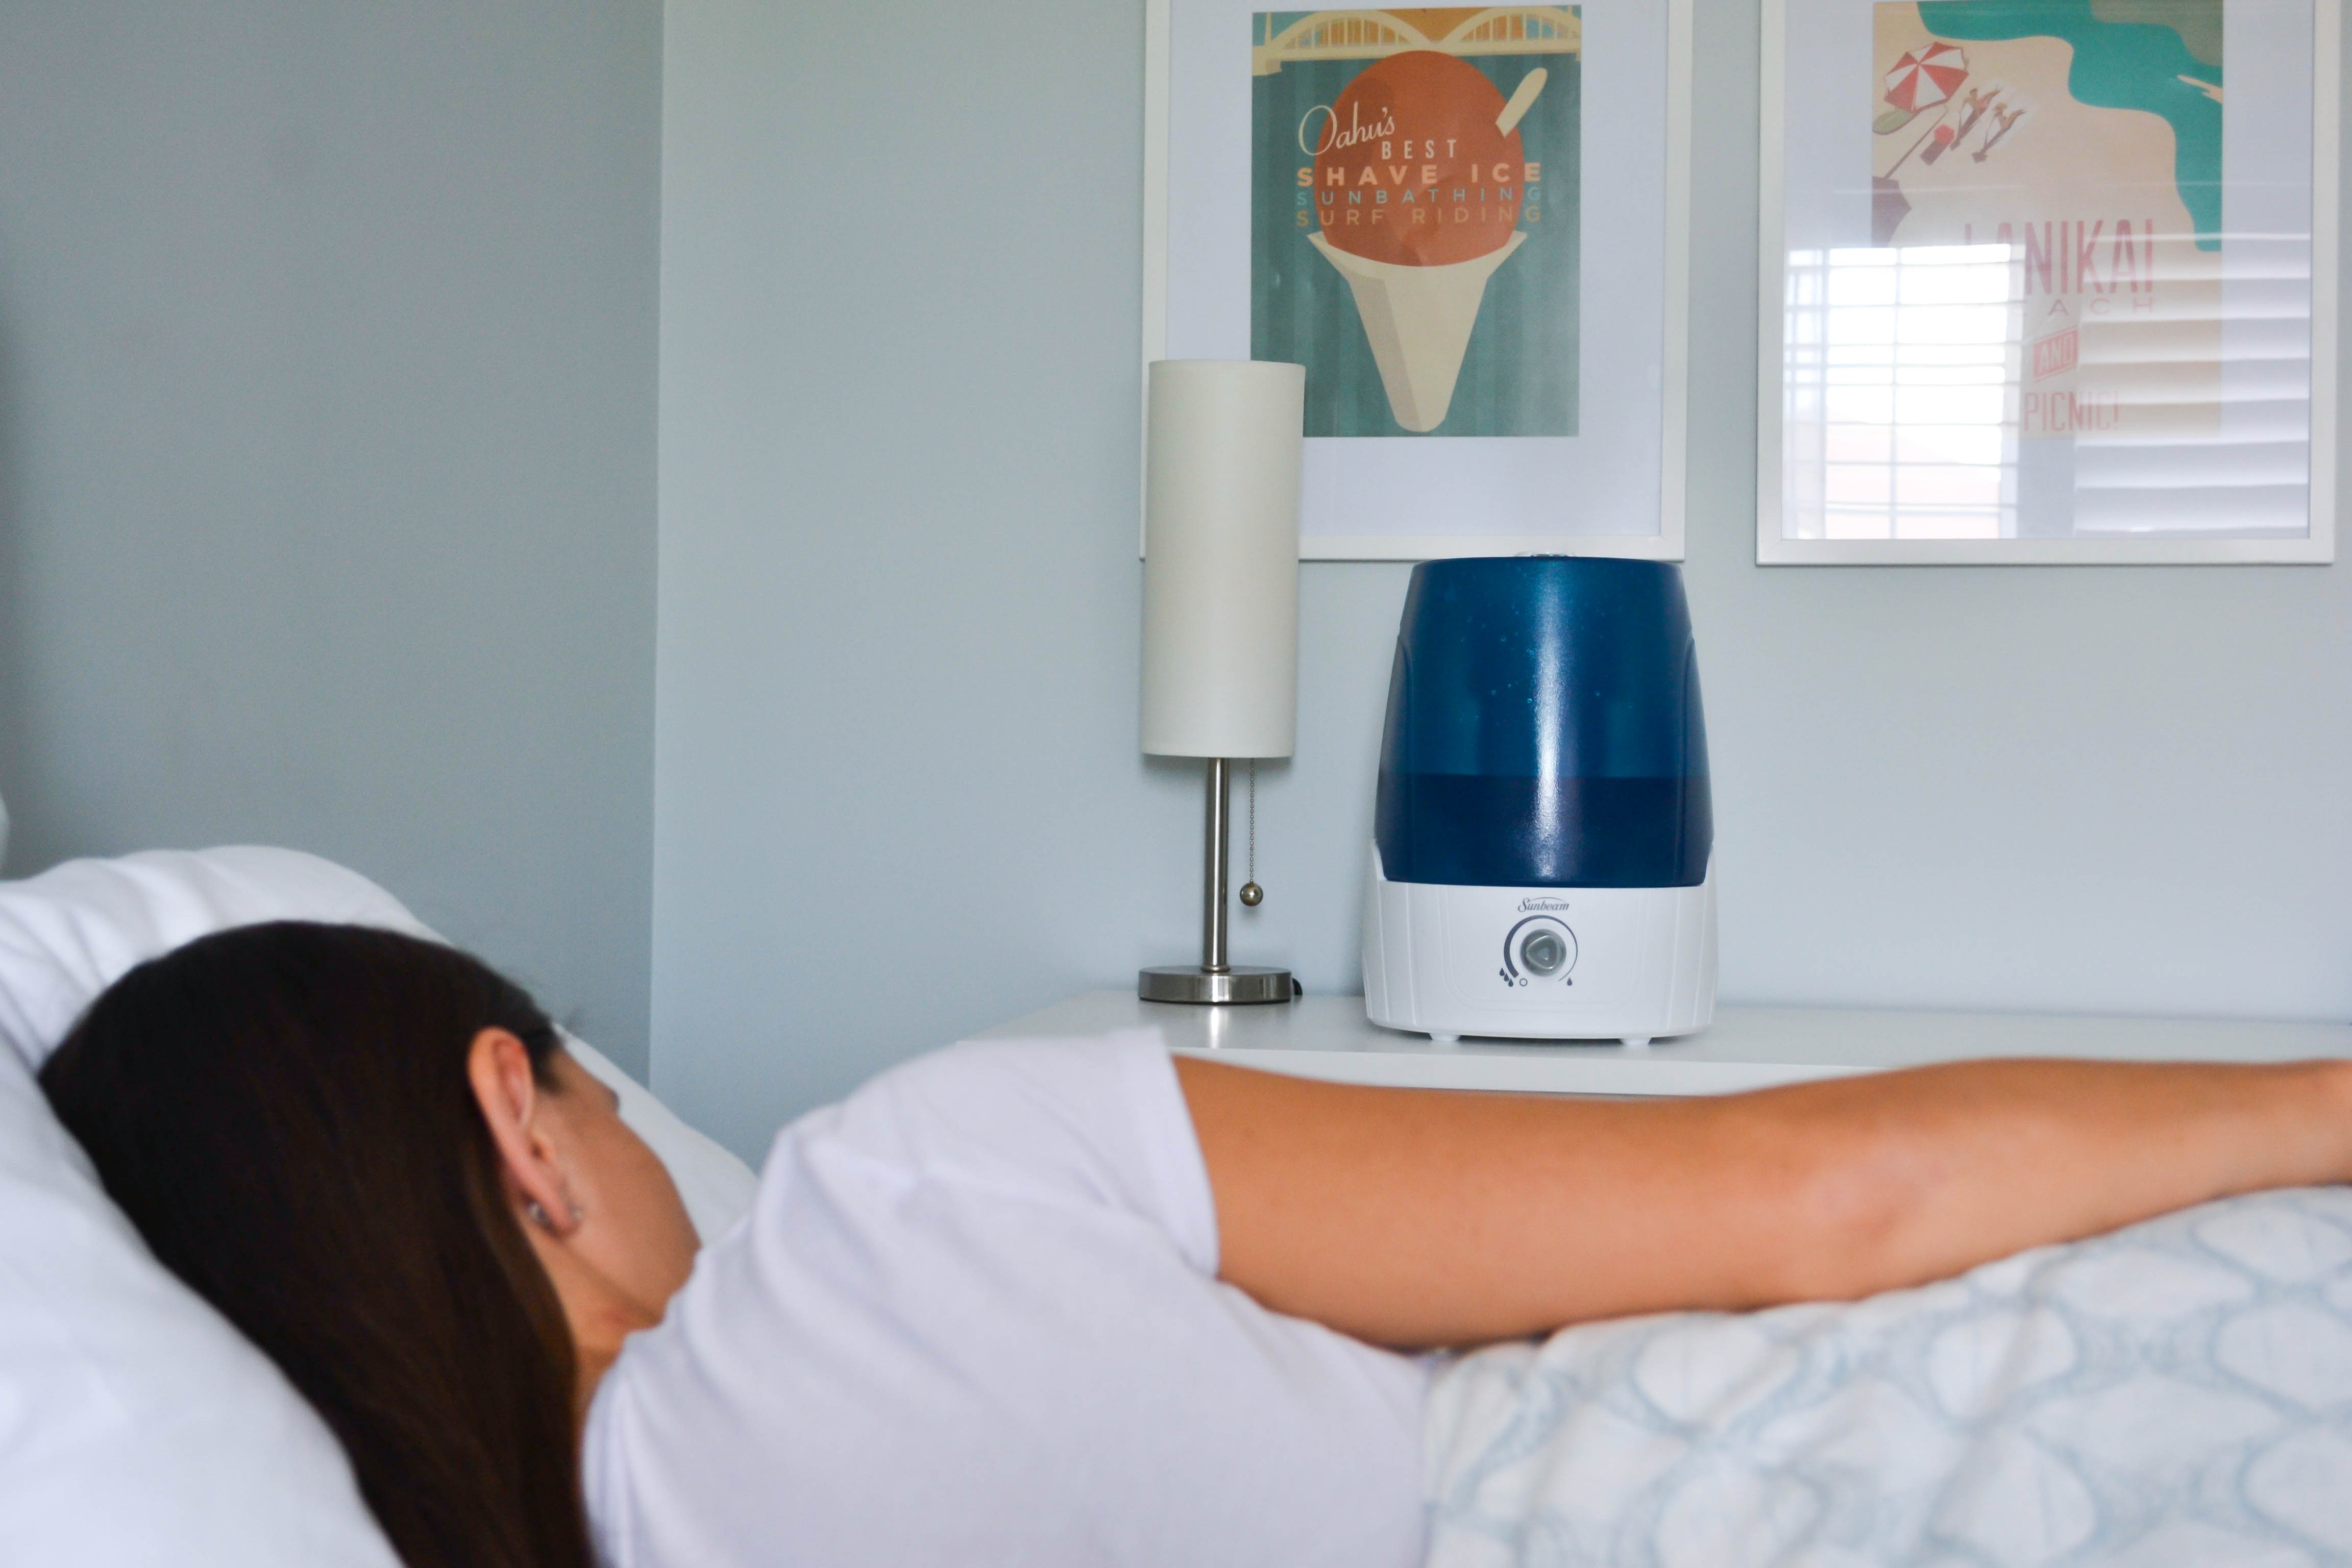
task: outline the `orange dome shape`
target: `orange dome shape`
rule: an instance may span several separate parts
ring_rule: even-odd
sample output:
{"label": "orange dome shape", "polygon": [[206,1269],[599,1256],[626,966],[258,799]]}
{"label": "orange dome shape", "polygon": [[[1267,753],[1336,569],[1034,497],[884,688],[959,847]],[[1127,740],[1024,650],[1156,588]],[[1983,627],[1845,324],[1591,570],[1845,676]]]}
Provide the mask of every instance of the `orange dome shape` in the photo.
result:
{"label": "orange dome shape", "polygon": [[1321,235],[1332,247],[1370,260],[1408,266],[1446,265],[1486,256],[1509,242],[1525,196],[1521,135],[1498,129],[1507,100],[1484,73],[1462,59],[1432,50],[1412,50],[1380,59],[1358,75],[1334,101],[1328,115],[1312,115],[1300,131],[1314,157],[1313,175]]}

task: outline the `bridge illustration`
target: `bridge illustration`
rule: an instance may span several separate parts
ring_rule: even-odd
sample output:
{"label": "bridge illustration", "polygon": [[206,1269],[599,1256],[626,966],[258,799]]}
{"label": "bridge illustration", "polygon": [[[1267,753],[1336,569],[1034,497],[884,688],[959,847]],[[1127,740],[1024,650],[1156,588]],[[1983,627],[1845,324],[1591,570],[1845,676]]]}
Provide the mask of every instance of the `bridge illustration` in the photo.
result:
{"label": "bridge illustration", "polygon": [[[1557,5],[1507,5],[1465,10],[1313,11],[1276,32],[1270,14],[1252,51],[1253,75],[1273,75],[1289,62],[1374,59],[1410,50],[1433,50],[1460,57],[1580,53],[1581,24],[1575,7]],[[1453,22],[1432,36],[1422,24]]]}

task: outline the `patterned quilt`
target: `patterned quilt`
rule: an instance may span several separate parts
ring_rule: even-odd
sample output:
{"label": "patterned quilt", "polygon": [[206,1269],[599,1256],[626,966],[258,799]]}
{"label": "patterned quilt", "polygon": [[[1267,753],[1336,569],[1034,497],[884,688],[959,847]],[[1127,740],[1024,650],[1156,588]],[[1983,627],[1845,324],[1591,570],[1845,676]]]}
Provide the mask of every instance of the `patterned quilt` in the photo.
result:
{"label": "patterned quilt", "polygon": [[2273,1193],[2204,1205],[2086,1242],[2023,1253],[1949,1281],[1848,1304],[1797,1306],[1743,1315],[1682,1313],[1577,1327],[1542,1342],[1491,1347],[1450,1362],[1435,1378],[1427,1426],[1433,1568],[1599,1564],[1676,1568],[2129,1564],[2134,1568],[2352,1563],[2352,1189]]}

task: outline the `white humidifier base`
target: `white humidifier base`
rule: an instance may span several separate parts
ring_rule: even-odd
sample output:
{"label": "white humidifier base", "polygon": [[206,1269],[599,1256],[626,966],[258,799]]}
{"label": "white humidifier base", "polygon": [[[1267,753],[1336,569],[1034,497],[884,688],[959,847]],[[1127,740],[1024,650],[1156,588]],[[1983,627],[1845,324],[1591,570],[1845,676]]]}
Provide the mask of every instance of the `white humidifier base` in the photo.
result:
{"label": "white humidifier base", "polygon": [[1499,888],[1391,882],[1373,847],[1365,910],[1363,963],[1367,1012],[1376,1026],[1426,1034],[1441,1044],[1466,1035],[1510,1038],[1619,1040],[1631,1048],[1702,1029],[1712,1018],[1717,979],[1716,892],[1712,858],[1699,886],[1661,888]]}

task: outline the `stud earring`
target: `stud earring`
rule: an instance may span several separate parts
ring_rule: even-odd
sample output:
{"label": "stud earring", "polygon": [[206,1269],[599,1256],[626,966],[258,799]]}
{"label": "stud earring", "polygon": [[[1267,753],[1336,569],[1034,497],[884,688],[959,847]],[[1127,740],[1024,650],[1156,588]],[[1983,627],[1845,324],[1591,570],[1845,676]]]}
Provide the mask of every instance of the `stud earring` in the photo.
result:
{"label": "stud earring", "polygon": [[[536,1199],[526,1201],[525,1211],[527,1218],[534,1225],[551,1234],[555,1234],[555,1227],[548,1212]],[[576,1226],[583,1221],[585,1215],[583,1207],[567,1195],[564,1201],[571,1224]]]}

